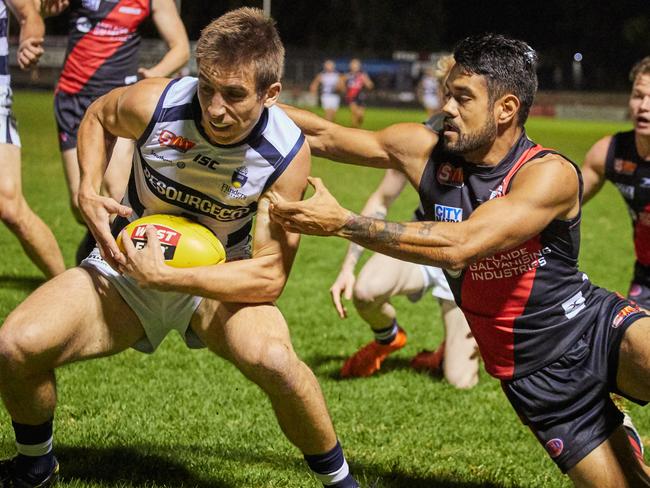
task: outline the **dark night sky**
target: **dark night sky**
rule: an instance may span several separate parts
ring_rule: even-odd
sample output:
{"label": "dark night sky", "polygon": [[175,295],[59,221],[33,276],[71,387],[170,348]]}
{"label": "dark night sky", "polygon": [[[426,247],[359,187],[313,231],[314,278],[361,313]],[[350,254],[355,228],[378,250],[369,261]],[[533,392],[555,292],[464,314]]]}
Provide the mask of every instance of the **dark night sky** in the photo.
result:
{"label": "dark night sky", "polygon": [[[324,0],[318,1],[272,0],[272,15],[277,21],[281,35],[291,54],[310,50],[333,56],[350,55],[390,57],[393,50],[409,50],[423,52],[450,50],[459,39],[474,33],[499,32],[526,40],[541,54],[541,77],[545,69],[550,72],[556,65],[569,72],[573,53],[582,52],[586,88],[626,88],[628,70],[637,59],[650,54],[650,0],[619,0],[612,2],[585,0],[547,0],[534,2],[522,0],[417,0],[401,1],[379,0]],[[244,1],[182,0],[181,15],[192,39],[196,39],[202,27],[210,20],[229,10],[243,5],[261,7],[263,1]],[[50,32],[65,33],[65,19],[50,19]],[[155,30],[149,24],[144,34],[154,36]]]}

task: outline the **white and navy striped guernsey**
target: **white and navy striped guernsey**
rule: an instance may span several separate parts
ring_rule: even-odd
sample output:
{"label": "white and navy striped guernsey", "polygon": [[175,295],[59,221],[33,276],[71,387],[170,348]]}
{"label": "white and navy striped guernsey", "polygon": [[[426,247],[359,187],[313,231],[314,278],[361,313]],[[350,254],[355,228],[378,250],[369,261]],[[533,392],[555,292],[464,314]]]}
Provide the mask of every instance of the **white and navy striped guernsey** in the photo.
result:
{"label": "white and navy striped guernsey", "polygon": [[123,203],[134,209],[130,221],[145,215],[160,213],[188,215],[211,229],[226,247],[228,258],[241,257],[240,251],[250,240],[252,222],[260,195],[272,185],[292,161],[304,142],[304,136],[300,130],[279,107],[273,107],[263,110],[262,116],[246,139],[239,143],[230,145],[218,145],[210,142],[201,125],[201,112],[197,96],[197,78],[185,77],[170,82],[159,99],[153,116],[145,131],[138,141],[134,152],[132,173]]}
{"label": "white and navy striped guernsey", "polygon": [[11,107],[11,94],[10,83],[9,60],[8,33],[8,14],[6,5],[4,0],[0,0],[0,114],[5,115],[9,114]]}
{"label": "white and navy striped guernsey", "polygon": [[337,71],[331,72],[322,71],[320,76],[321,90],[322,94],[336,94],[340,78],[340,74]]}

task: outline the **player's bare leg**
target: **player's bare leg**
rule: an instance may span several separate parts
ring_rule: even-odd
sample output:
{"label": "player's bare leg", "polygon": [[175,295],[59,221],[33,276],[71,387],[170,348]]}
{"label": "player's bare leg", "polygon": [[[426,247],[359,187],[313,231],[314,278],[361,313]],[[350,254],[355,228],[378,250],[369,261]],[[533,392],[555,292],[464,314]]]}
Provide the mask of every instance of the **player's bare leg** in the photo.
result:
{"label": "player's bare leg", "polygon": [[249,379],[255,383],[268,395],[280,426],[286,437],[301,450],[311,470],[325,486],[358,488],[358,484],[351,475],[341,447],[337,440],[321,389],[314,374],[296,355],[291,344],[288,327],[279,310],[273,304],[227,304],[205,299],[192,319],[191,326],[198,336],[212,351],[233,363]]}
{"label": "player's bare leg", "polygon": [[[620,426],[610,438],[577,464],[568,474],[578,487],[601,487],[650,486],[650,469],[644,464],[640,462],[633,450],[624,427]],[[617,377],[617,385],[620,390],[631,397],[645,401],[650,401],[650,318],[643,318],[633,323],[626,331],[620,344]]]}
{"label": "player's bare leg", "polygon": [[352,127],[356,128],[360,128],[363,124],[365,112],[365,107],[361,106],[356,103],[352,102],[349,106],[350,106],[352,121]]}
{"label": "player's bare leg", "polygon": [[11,479],[16,476],[36,485],[41,476],[55,476],[58,466],[51,450],[52,420],[57,400],[54,368],[71,362],[114,354],[128,348],[145,334],[138,319],[113,287],[93,270],[73,268],[49,281],[34,292],[8,317],[0,330],[0,394],[13,422],[20,455],[11,462],[4,461],[0,468],[1,476]]}
{"label": "player's bare leg", "polygon": [[49,278],[62,273],[65,269],[63,258],[57,242],[51,230],[33,211],[28,205],[22,193],[20,147],[10,144],[0,144],[0,217],[10,230],[15,234],[24,250],[37,267]]}
{"label": "player's bare leg", "polygon": [[218,303],[212,300],[204,300],[192,321],[192,327],[209,349],[237,366],[243,374],[266,392],[270,399],[281,428],[289,440],[305,454],[323,453],[336,445],[336,437],[319,384],[311,371],[297,356],[292,348],[287,325],[279,310],[273,305],[250,305]]}
{"label": "player's bare leg", "polygon": [[80,172],[77,157],[76,148],[74,148],[65,150],[61,153],[70,201],[70,207],[77,222],[83,225],[86,225],[79,211],[78,196],[80,180]]}
{"label": "player's bare leg", "polygon": [[477,344],[472,335],[468,324],[461,310],[454,302],[446,300],[440,300],[443,316],[443,321],[445,329],[445,352],[443,365],[444,375],[448,382],[457,388],[464,389],[472,388],[478,383],[479,375],[479,357]]}
{"label": "player's bare leg", "polygon": [[354,304],[361,317],[369,324],[375,336],[375,340],[367,344],[345,362],[341,371],[341,377],[361,377],[370,376],[380,369],[382,362],[393,352],[403,347],[406,343],[406,333],[397,325],[395,309],[389,299],[396,295],[407,295],[421,292],[424,285],[424,279],[418,265],[402,261],[380,254],[373,254],[358,275],[354,290]]}
{"label": "player's bare leg", "polygon": [[567,473],[577,488],[627,488],[646,487],[650,486],[650,472],[647,467],[639,461],[631,446],[624,428],[620,425],[608,439],[592,451]]}
{"label": "player's bare leg", "polygon": [[357,277],[354,290],[354,304],[358,312],[373,330],[383,329],[391,325],[396,316],[396,310],[390,302],[390,298],[397,295],[409,295],[419,293],[424,286],[424,280],[418,264],[406,262],[375,252],[368,260]]}

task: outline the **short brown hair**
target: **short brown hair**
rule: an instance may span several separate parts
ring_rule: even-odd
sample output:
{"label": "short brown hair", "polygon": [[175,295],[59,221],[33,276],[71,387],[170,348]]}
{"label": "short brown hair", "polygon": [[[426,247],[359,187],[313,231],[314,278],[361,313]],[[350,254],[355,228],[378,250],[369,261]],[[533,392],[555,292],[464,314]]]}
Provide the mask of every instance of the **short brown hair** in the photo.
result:
{"label": "short brown hair", "polygon": [[638,76],[645,74],[650,74],[650,56],[646,56],[646,57],[637,62],[633,67],[630,72],[630,80],[633,84]]}
{"label": "short brown hair", "polygon": [[229,12],[216,19],[203,29],[196,45],[195,55],[198,62],[206,62],[224,66],[253,65],[254,69],[256,86],[258,93],[262,93],[274,83],[280,81],[283,72],[285,51],[276,28],[275,21],[264,15],[262,10],[254,8],[244,7]]}

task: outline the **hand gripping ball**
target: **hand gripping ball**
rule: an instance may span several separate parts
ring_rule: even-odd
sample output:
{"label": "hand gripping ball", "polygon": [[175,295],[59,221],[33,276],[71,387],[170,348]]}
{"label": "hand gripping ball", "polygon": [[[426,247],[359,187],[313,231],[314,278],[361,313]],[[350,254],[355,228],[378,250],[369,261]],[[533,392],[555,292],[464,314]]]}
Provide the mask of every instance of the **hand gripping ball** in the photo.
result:
{"label": "hand gripping ball", "polygon": [[[166,265],[183,268],[218,264],[226,260],[225,249],[217,237],[206,227],[190,219],[175,215],[156,214],[143,217],[128,224],[125,229],[137,249],[142,249],[147,243],[146,230],[146,225],[153,225],[156,229],[157,237],[161,244]],[[124,252],[121,232],[117,238],[118,247]]]}

